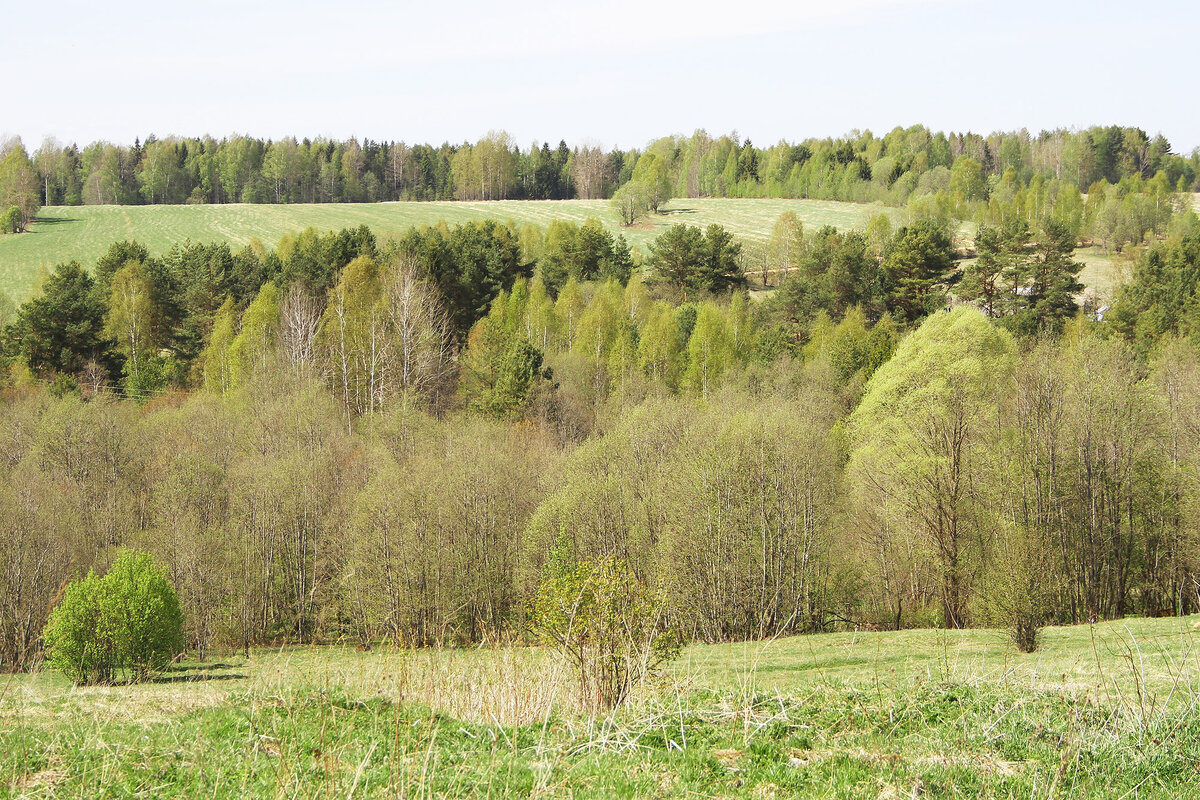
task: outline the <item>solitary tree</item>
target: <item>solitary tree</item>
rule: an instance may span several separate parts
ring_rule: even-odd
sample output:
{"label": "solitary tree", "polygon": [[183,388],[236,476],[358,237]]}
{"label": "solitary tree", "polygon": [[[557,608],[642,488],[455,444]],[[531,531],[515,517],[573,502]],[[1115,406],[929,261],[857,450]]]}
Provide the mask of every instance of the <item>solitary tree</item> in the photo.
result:
{"label": "solitary tree", "polygon": [[610,205],[616,215],[624,226],[629,227],[650,211],[650,193],[644,182],[631,180],[619,188],[614,194],[610,201]]}

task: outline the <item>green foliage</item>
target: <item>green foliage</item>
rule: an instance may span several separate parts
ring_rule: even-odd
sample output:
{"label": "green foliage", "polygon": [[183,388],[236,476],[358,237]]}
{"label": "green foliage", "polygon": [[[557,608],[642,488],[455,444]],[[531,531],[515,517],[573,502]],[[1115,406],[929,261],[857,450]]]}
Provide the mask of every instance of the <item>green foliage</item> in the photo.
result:
{"label": "green foliage", "polygon": [[687,344],[688,367],[684,377],[684,385],[706,396],[715,387],[724,373],[733,363],[736,355],[734,342],[724,313],[710,301],[698,306],[696,320]]}
{"label": "green foliage", "polygon": [[526,409],[535,385],[540,379],[549,378],[550,373],[542,369],[544,353],[517,331],[525,318],[525,285],[522,280],[516,285],[511,299],[502,293],[493,304],[491,312],[472,329],[463,359],[463,391],[469,407],[477,412],[498,418],[520,416]]}
{"label": "green foliage", "polygon": [[60,670],[76,683],[103,683],[111,680],[117,659],[113,642],[101,634],[101,579],[90,571],[86,577],[68,584],[60,601],[51,614],[43,633],[48,662],[51,667]]}
{"label": "green foliage", "polygon": [[1146,353],[1162,338],[1173,335],[1185,337],[1194,342],[1200,342],[1200,230],[1196,230],[1149,249],[1136,262],[1131,281],[1120,289],[1107,323],[1140,351]]}
{"label": "green foliage", "polygon": [[216,314],[208,341],[198,360],[198,364],[202,372],[204,388],[210,391],[222,393],[234,389],[234,369],[230,351],[231,346],[237,334],[237,314],[232,298],[227,298]]}
{"label": "green foliage", "polygon": [[148,554],[125,550],[119,555],[106,575],[100,579],[90,572],[88,576],[69,585],[61,601],[51,614],[44,633],[49,663],[77,683],[109,682],[120,670],[126,670],[137,680],[168,665],[183,645],[181,608],[171,581]]}
{"label": "green foliage", "polygon": [[248,383],[255,373],[265,370],[278,346],[281,321],[281,292],[274,283],[265,283],[255,298],[246,309],[242,317],[240,330],[230,343],[228,353],[232,383],[234,387]]}
{"label": "green foliage", "polygon": [[129,261],[114,274],[109,282],[110,291],[104,333],[107,338],[117,344],[115,348],[125,359],[125,373],[136,383],[141,362],[156,353],[157,335],[161,326],[158,320],[152,297],[153,291],[140,262]]}
{"label": "green foliage", "polygon": [[955,250],[950,237],[933,222],[918,222],[898,229],[884,256],[882,268],[888,283],[888,307],[898,319],[911,321],[919,320],[944,305],[946,286],[953,276]]}
{"label": "green foliage", "polygon": [[38,177],[34,166],[21,142],[18,138],[7,150],[0,149],[0,208],[8,209],[14,206],[18,208],[21,227],[32,221],[41,206],[41,192]]}
{"label": "green foliage", "polygon": [[937,313],[902,341],[892,358],[875,372],[858,407],[849,418],[851,453],[849,471],[859,500],[884,529],[919,532],[918,545],[939,563],[944,625],[961,628],[967,621],[968,581],[978,554],[970,531],[979,498],[968,490],[981,466],[995,423],[999,398],[1011,388],[1016,347],[1011,337],[974,309],[960,308],[948,313]]}
{"label": "green foliage", "polygon": [[76,378],[72,375],[64,373],[58,373],[48,387],[49,394],[58,399],[62,399],[66,397],[75,397],[77,398],[81,396],[81,388]]}
{"label": "green foliage", "polygon": [[170,387],[184,385],[185,379],[182,365],[173,357],[157,354],[141,359],[136,375],[130,371],[130,362],[126,362],[124,376],[122,382],[126,395],[131,398],[144,401],[152,399]]}
{"label": "green foliage", "polygon": [[1024,220],[1018,217],[1009,220],[999,228],[982,226],[975,237],[979,258],[966,269],[958,293],[962,298],[976,302],[988,316],[999,318],[1004,325],[1021,334],[1032,336],[1046,330],[1061,331],[1063,322],[1076,314],[1079,308],[1074,298],[1083,288],[1076,278],[1083,264],[1072,260],[1075,241],[1069,225],[1052,219],[1043,220],[1035,235]]}
{"label": "green foliage", "polygon": [[116,272],[131,262],[143,265],[150,261],[151,257],[148,249],[135,240],[121,240],[112,242],[105,253],[97,259],[93,273],[98,283],[104,287],[108,286]]}
{"label": "green foliage", "polygon": [[517,342],[506,350],[500,360],[491,390],[481,402],[481,409],[492,416],[501,417],[517,415],[523,411],[536,381],[550,377],[542,371],[543,354],[528,342]]}
{"label": "green foliage", "polygon": [[606,712],[620,705],[638,685],[662,666],[678,656],[680,648],[678,637],[665,626],[665,606],[662,599],[643,585],[621,560],[605,559],[598,562],[581,561],[572,565],[560,559],[551,561],[548,572],[531,604],[530,627],[542,642],[558,650],[576,669],[583,704],[591,713]]}
{"label": "green foliage", "polygon": [[455,226],[447,230],[445,226],[410,230],[399,240],[398,249],[403,256],[413,260],[440,290],[456,330],[461,335],[465,334],[477,320],[486,314],[493,299],[518,277],[528,276],[531,266],[522,260],[522,248],[518,236],[495,220],[488,219]]}
{"label": "green foliage", "polygon": [[610,201],[610,207],[623,226],[627,227],[631,226],[637,221],[651,211],[650,200],[651,192],[644,182],[633,180],[623,185],[615,192]]}
{"label": "green foliage", "polygon": [[23,229],[22,224],[21,210],[18,206],[14,205],[9,207],[7,211],[0,215],[0,235],[20,233]]}
{"label": "green foliage", "polygon": [[741,247],[721,225],[712,224],[704,231],[691,226],[681,224],[673,226],[650,245],[651,256],[650,263],[660,278],[686,292],[708,292],[719,293],[744,284],[745,278],[738,263]]}
{"label": "green foliage", "polygon": [[32,299],[22,306],[16,325],[19,334],[18,349],[25,363],[35,371],[79,372],[88,360],[105,361],[111,342],[104,336],[106,305],[93,279],[78,263],[73,262],[58,267],[44,286],[42,295]]}
{"label": "green foliage", "polygon": [[623,284],[628,281],[632,268],[632,254],[624,237],[614,237],[605,230],[598,219],[590,216],[581,227],[565,220],[554,220],[548,225],[537,272],[550,294],[557,294],[569,278],[579,280],[614,279]]}

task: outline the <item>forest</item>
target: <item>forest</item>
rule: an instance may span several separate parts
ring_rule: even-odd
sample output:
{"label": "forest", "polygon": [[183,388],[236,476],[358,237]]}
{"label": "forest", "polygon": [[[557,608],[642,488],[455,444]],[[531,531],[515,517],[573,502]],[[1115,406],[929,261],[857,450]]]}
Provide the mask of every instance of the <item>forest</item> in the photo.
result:
{"label": "forest", "polygon": [[410,144],[396,141],[305,139],[147,137],[130,145],[105,142],[65,145],[49,137],[32,153],[16,138],[0,144],[0,210],[19,209],[21,223],[31,222],[39,206],[93,204],[266,203],[367,202],[398,200],[607,199],[624,188],[654,209],[671,197],[793,197],[904,205],[910,198],[944,193],[960,205],[1029,186],[1034,179],[1091,195],[1095,183],[1115,185],[1136,177],[1147,182],[1161,173],[1166,191],[1200,191],[1200,151],[1181,156],[1161,134],[1152,137],[1139,128],[1112,125],[1078,130],[942,133],[917,125],[878,136],[858,130],[839,138],[814,138],[759,147],[735,134],[713,137],[705,131],[659,138],[642,149],[604,149],[596,144],[538,143],[520,146],[507,131],[492,131],[474,143]]}
{"label": "forest", "polygon": [[[780,151],[671,143],[670,178],[710,193],[705,163],[752,163],[725,191],[794,192],[785,179],[845,148],[858,186],[893,191],[870,175],[947,173],[944,200],[912,204],[900,226],[880,215],[863,231],[807,230],[789,213],[779,217],[765,253],[755,254],[721,227],[673,226],[642,253],[595,221],[516,227],[493,221],[423,227],[380,242],[369,228],[290,234],[271,247],[185,242],[156,255],[134,241],[116,242],[96,264],[60,264],[22,307],[3,309],[0,463],[0,670],[25,670],[40,659],[42,626],[67,582],[132,547],[163,563],[179,593],[188,647],[202,658],[213,649],[333,641],[457,644],[524,635],[531,599],[551,559],[621,559],[643,583],[663,592],[671,623],[688,640],[718,642],[829,630],[983,626],[1016,627],[1200,611],[1200,315],[1200,221],[1177,190],[1195,180],[1189,161],[1121,134],[1108,161],[1091,160],[1099,131],[1059,136],[1058,177],[1045,181],[1049,138],[939,138],[921,130],[806,147],[780,172]],[[1084,301],[1073,251],[1104,214],[1097,197],[1152,216],[1126,233],[1134,274],[1103,309]],[[170,150],[182,175],[171,199],[233,200],[229,183],[189,184],[188,158],[221,152],[180,142],[141,144],[132,189],[154,149]],[[775,265],[774,291],[750,296],[746,277],[766,257]],[[54,202],[90,199],[91,174],[69,165],[82,197],[43,183]],[[979,222],[972,244],[955,239],[960,218]]]}

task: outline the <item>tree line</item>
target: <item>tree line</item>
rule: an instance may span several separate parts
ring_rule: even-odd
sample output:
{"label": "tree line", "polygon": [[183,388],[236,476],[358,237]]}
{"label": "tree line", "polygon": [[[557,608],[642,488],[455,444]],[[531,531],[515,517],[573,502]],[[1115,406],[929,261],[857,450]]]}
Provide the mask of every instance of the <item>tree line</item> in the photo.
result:
{"label": "tree line", "polygon": [[50,137],[31,154],[17,138],[0,145],[0,210],[19,209],[21,224],[28,224],[42,205],[114,204],[371,202],[397,200],[593,199],[617,196],[626,209],[657,208],[672,197],[783,197],[905,204],[912,198],[947,193],[960,204],[983,202],[996,193],[1003,198],[1037,178],[1087,192],[1098,183],[1115,185],[1135,176],[1148,181],[1160,175],[1171,192],[1200,189],[1200,154],[1177,155],[1162,134],[1151,137],[1139,128],[1113,126],[1039,132],[943,133],[918,125],[877,136],[868,130],[837,138],[812,138],[760,147],[734,134],[714,137],[703,131],[657,139],[644,148],[606,150],[596,145],[518,144],[506,131],[492,131],[474,143],[412,144],[394,141],[235,137],[148,137],[131,145],[106,142],[63,144]]}
{"label": "tree line", "polygon": [[740,248],[721,228],[668,230],[646,254],[630,253],[594,223],[543,231],[487,223],[423,228],[381,244],[365,229],[287,236],[274,249],[186,244],[154,257],[134,243],[118,243],[92,270],[62,265],[4,330],[0,513],[0,665],[19,669],[37,659],[47,612],[66,582],[133,546],[157,557],[179,589],[189,644],[196,649],[349,638],[367,646],[385,636],[413,644],[475,641],[500,631],[519,632],[548,558],[624,561],[639,579],[666,592],[673,623],[689,637],[714,641],[853,626],[1032,624],[1198,609],[1196,390],[1200,367],[1193,284],[1200,258],[1200,222],[1189,211],[1145,254],[1104,320],[1079,313],[1069,248],[1048,221],[1039,236],[992,256],[1017,272],[1003,307],[956,295],[963,273],[944,229],[919,220],[885,233],[787,230],[793,268],[770,298],[755,302],[741,290]]}

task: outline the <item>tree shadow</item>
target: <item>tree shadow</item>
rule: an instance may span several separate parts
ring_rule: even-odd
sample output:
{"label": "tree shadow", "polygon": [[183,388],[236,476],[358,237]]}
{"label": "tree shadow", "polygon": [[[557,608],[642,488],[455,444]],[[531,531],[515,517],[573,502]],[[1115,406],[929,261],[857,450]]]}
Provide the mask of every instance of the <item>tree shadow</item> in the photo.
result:
{"label": "tree shadow", "polygon": [[206,671],[192,674],[160,674],[146,680],[145,683],[154,684],[189,683],[248,679],[248,675],[237,673],[229,673],[213,674]]}
{"label": "tree shadow", "polygon": [[222,663],[214,664],[181,665],[171,667],[160,673],[146,679],[144,683],[160,684],[202,682],[247,679],[248,675],[236,672],[222,672],[228,670],[234,669],[237,665]]}
{"label": "tree shadow", "polygon": [[689,208],[672,208],[668,209],[659,209],[658,214],[663,215],[692,214],[696,213],[695,209]]}
{"label": "tree shadow", "polygon": [[64,223],[72,223],[82,221],[78,218],[52,217],[35,216],[31,222],[31,226],[35,225],[39,226],[44,225],[54,225]]}

